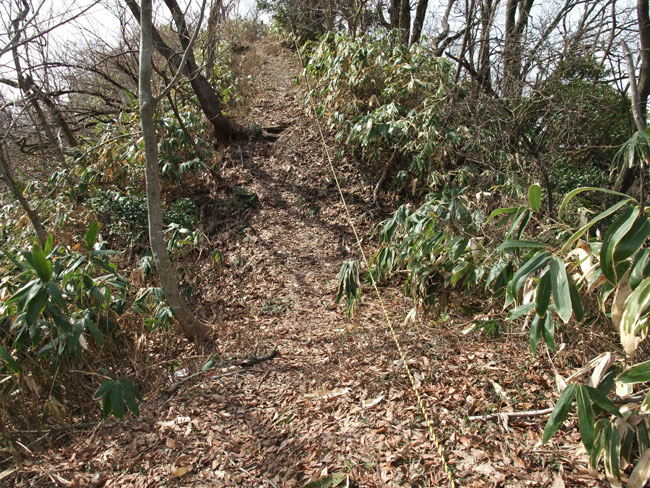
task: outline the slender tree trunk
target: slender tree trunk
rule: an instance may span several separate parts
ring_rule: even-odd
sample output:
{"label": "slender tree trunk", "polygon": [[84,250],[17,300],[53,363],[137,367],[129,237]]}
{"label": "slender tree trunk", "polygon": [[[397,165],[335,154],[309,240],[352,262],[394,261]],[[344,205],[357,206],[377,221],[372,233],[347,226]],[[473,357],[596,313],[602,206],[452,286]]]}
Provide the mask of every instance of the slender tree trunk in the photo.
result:
{"label": "slender tree trunk", "polygon": [[24,76],[18,51],[18,44],[20,40],[22,32],[22,28],[21,24],[25,19],[30,9],[29,4],[24,0],[22,0],[23,9],[16,18],[12,20],[12,27],[14,30],[16,39],[12,44],[11,51],[18,84],[20,89],[34,110],[38,119],[47,138],[54,151],[57,158],[63,166],[65,163],[65,156],[62,149],[52,131],[45,115],[37,100],[36,94],[31,90],[32,86],[29,84],[28,79]]}
{"label": "slender tree trunk", "polygon": [[650,93],[650,21],[649,0],[637,0],[637,11],[640,39],[640,45],[641,49],[640,54],[640,69],[638,83],[638,98],[639,108],[644,121],[646,120],[647,104]]}
{"label": "slender tree trunk", "polygon": [[491,85],[490,41],[490,32],[494,16],[493,0],[483,0],[481,7],[481,30],[479,50],[478,60],[479,64],[477,72],[482,81],[483,85]]}
{"label": "slender tree trunk", "polygon": [[418,42],[421,36],[427,9],[428,5],[428,0],[418,0],[413,28],[413,31],[411,40],[411,44],[414,44]]}
{"label": "slender tree trunk", "polygon": [[399,28],[401,35],[401,40],[405,45],[409,44],[410,31],[411,25],[411,19],[410,0],[401,0],[400,6],[399,21]]}
{"label": "slender tree trunk", "polygon": [[211,5],[206,30],[206,54],[205,69],[206,77],[210,80],[213,78],[214,74],[216,47],[216,31],[218,24],[222,21],[221,12],[223,4],[223,0],[214,0]]}
{"label": "slender tree trunk", "polygon": [[521,95],[522,89],[521,71],[522,69],[522,36],[528,24],[529,15],[535,0],[508,0],[506,4],[505,35],[505,43],[503,53],[503,78],[502,95],[508,97],[517,97]]}
{"label": "slender tree trunk", "polygon": [[[244,131],[235,123],[224,115],[221,99],[204,75],[200,73],[193,54],[189,53],[187,63],[183,68],[183,73],[188,77],[193,90],[197,97],[200,107],[213,126],[215,136],[220,142],[225,143],[232,139],[236,139],[244,136]],[[173,68],[177,70],[180,66],[181,58],[177,53],[166,44],[156,29],[152,25],[151,30],[152,42],[158,52],[165,57]],[[189,39],[183,15],[175,0],[164,0],[172,12],[181,43],[185,50]],[[140,8],[135,0],[124,0],[135,17],[140,21]]]}
{"label": "slender tree trunk", "polygon": [[29,203],[17,186],[12,174],[8,158],[5,152],[6,150],[3,146],[0,150],[0,178],[4,182],[11,193],[17,200],[27,215],[36,233],[39,244],[44,249],[47,241],[47,233],[38,213],[29,205]]}
{"label": "slender tree trunk", "polygon": [[[636,78],[634,59],[627,45],[623,42],[623,49],[628,71],[630,86],[630,93],[632,105],[632,111],[637,131],[641,132],[645,130],[646,126],[645,111],[642,111],[642,102]],[[614,185],[615,190],[625,193],[631,188],[636,178],[638,162],[636,156],[634,160],[634,164],[631,168],[625,160],[622,165]],[[646,170],[642,166],[642,171]]]}
{"label": "slender tree trunk", "polygon": [[152,19],[152,0],[143,0],[141,17],[140,72],[139,88],[141,123],[145,150],[146,172],[146,185],[150,242],[154,259],[165,295],[174,315],[185,332],[197,339],[205,339],[209,329],[196,318],[180,294],[176,280],[175,271],[167,251],[162,229],[163,223],[162,212],[160,179],[158,165],[159,160],[158,143],[155,131],[154,118],[154,111],[158,100],[153,97],[151,89],[153,32]]}
{"label": "slender tree trunk", "polygon": [[74,148],[78,143],[74,134],[58,106],[56,104],[33,80],[31,76],[27,75],[24,80],[24,84],[29,91],[33,93],[38,100],[43,102],[52,116],[56,124],[62,131],[68,145]]}
{"label": "slender tree trunk", "polygon": [[390,26],[391,29],[398,29],[400,26],[400,15],[401,11],[400,6],[400,0],[390,0],[389,12]]}
{"label": "slender tree trunk", "polygon": [[328,26],[328,30],[333,33],[335,26],[335,18],[333,4],[333,0],[328,0],[327,4],[328,14],[327,18]]}
{"label": "slender tree trunk", "polygon": [[61,147],[51,128],[46,116],[38,101],[36,94],[31,89],[23,75],[18,53],[16,48],[12,49],[18,84],[21,91],[32,108],[47,138],[49,144],[52,148],[58,161],[61,165],[65,165],[65,156]]}

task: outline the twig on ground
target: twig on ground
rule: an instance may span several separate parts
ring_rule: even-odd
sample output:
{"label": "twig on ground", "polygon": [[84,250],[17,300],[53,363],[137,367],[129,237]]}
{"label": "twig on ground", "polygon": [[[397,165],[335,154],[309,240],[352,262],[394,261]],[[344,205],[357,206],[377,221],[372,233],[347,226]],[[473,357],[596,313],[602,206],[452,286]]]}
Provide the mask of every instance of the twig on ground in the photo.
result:
{"label": "twig on ground", "polygon": [[[232,364],[232,361],[228,361],[226,360],[219,363],[210,368],[196,372],[174,383],[164,390],[167,395],[171,395],[178,391],[185,384],[205,374],[215,368],[227,364]],[[266,354],[259,356],[257,354],[258,346],[256,345],[252,354],[242,361],[235,363],[239,366],[244,367],[249,367],[258,363],[275,358],[279,353],[277,346],[274,346],[272,350]],[[231,376],[237,372],[235,371],[231,371],[212,378],[217,379],[224,377]]]}
{"label": "twig on ground", "polygon": [[258,384],[256,388],[256,391],[260,391],[259,390],[265,380],[268,376],[270,374],[271,370],[267,370]]}
{"label": "twig on ground", "polygon": [[497,419],[501,417],[514,418],[520,418],[541,416],[550,414],[553,411],[554,407],[550,407],[545,409],[537,410],[514,412],[504,412],[473,416],[468,417],[469,421],[486,420],[492,420]]}
{"label": "twig on ground", "polygon": [[[545,409],[514,412],[504,412],[481,415],[467,417],[469,421],[484,420],[492,420],[505,417],[508,418],[521,418],[543,416],[552,413],[555,407],[550,407]],[[632,402],[642,401],[645,397],[645,392],[639,392],[626,398],[617,398],[610,401],[615,405],[620,405]],[[576,406],[576,402],[572,402],[572,407]]]}
{"label": "twig on ground", "polygon": [[248,367],[263,361],[270,360],[276,357],[279,353],[277,346],[275,346],[266,354],[259,356],[258,357],[257,352],[258,346],[257,348],[257,344],[252,354],[241,362],[238,364],[243,367]]}

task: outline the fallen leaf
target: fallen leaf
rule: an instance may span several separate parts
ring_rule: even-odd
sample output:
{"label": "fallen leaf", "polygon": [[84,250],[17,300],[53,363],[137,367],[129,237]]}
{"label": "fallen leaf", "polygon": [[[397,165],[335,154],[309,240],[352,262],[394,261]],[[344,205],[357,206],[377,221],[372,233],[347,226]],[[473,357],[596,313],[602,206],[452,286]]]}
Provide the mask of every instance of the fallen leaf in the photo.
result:
{"label": "fallen leaf", "polygon": [[553,482],[550,487],[551,488],[565,488],[565,484],[563,480],[561,475],[558,474],[553,481]]}
{"label": "fallen leaf", "polygon": [[376,405],[381,402],[381,401],[384,397],[384,394],[380,394],[379,396],[374,399],[368,400],[364,400],[361,405],[365,408],[370,408]]}
{"label": "fallen leaf", "polygon": [[325,400],[340,396],[347,394],[351,390],[348,388],[337,388],[330,390],[318,390],[317,392],[304,395],[307,398],[316,398]]}
{"label": "fallen leaf", "polygon": [[169,477],[173,479],[180,478],[185,475],[190,471],[191,467],[192,466],[179,466],[172,471]]}

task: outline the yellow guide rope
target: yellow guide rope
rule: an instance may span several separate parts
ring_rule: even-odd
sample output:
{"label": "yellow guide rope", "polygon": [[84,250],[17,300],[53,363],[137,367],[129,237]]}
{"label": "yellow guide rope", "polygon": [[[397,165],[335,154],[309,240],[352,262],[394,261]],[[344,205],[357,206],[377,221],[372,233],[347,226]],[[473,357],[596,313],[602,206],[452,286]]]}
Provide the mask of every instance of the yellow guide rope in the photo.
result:
{"label": "yellow guide rope", "polygon": [[[373,275],[369,273],[372,285],[378,298],[380,304],[386,321],[389,327],[394,342],[399,352],[403,364],[422,413],[428,427],[429,432],[440,458],[451,488],[455,488],[455,482],[453,476],[446,459],[442,445],[434,431],[432,424],[410,368],[406,359],[405,354],[397,336],[396,332],[385,305],[378,287]],[[369,263],[364,251],[355,225],[352,219],[350,211],[345,198],[334,166],[333,161],[324,133],[321,122],[317,114],[317,109],[313,97],[310,97],[311,110],[316,122],[323,147],[345,211],[348,222],[354,234],[357,245],[361,254],[364,265],[369,270]],[[292,25],[292,32],[293,38],[303,69],[307,69],[303,56],[302,49],[298,44]],[[308,90],[311,92],[311,88],[308,73],[305,77]]]}

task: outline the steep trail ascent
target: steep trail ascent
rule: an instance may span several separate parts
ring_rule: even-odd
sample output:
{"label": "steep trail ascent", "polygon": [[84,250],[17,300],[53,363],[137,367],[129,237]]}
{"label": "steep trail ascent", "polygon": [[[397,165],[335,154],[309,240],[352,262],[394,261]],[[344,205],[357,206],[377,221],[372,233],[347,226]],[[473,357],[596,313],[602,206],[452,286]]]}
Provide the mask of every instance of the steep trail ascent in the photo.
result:
{"label": "steep trail ascent", "polygon": [[[334,305],[340,261],[359,257],[313,120],[304,109],[304,87],[295,84],[301,69],[292,53],[268,37],[252,46],[242,57],[257,81],[257,95],[248,119],[266,129],[258,139],[230,147],[223,180],[258,196],[259,201],[242,212],[237,222],[220,229],[214,243],[223,255],[223,265],[204,264],[196,273],[209,276],[210,288],[197,291],[195,304],[203,315],[221,317],[216,334],[220,358],[243,357],[257,345],[260,355],[277,345],[280,356],[248,367],[229,365],[212,370],[170,395],[151,396],[143,405],[140,418],[82,433],[67,447],[50,451],[23,466],[14,486],[191,487],[301,487],[326,475],[342,481],[339,486],[376,487],[449,486],[380,310],[369,289],[354,321],[346,320],[342,305]],[[540,446],[544,420],[535,419],[465,425],[464,416],[496,411],[547,407],[553,379],[543,358],[532,358],[519,338],[490,340],[478,335],[462,337],[458,328],[447,329],[445,322],[403,322],[410,306],[399,287],[382,289],[436,430],[442,440],[458,486],[530,486],[549,487],[597,485],[584,468],[584,454],[576,453],[575,430],[566,437],[567,447]],[[343,188],[362,235],[367,237],[378,217],[371,214],[372,182],[364,183],[352,165],[340,165]],[[208,220],[218,212],[208,203],[203,210]],[[182,366],[193,365],[197,371],[205,360],[186,363],[179,359]]]}

